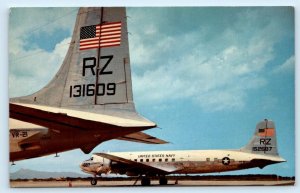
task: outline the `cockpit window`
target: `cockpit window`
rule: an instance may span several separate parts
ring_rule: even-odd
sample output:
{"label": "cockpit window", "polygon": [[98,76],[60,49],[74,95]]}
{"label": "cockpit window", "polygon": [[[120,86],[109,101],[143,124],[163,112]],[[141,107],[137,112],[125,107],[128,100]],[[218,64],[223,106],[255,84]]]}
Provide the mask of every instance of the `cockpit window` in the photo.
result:
{"label": "cockpit window", "polygon": [[85,161],[92,161],[93,159],[93,157],[92,157],[89,159]]}

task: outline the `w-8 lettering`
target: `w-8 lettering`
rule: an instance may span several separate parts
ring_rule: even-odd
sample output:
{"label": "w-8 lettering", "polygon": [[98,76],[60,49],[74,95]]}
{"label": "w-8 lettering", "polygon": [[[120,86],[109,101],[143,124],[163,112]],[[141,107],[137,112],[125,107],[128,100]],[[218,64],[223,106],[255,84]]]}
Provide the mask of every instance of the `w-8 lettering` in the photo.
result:
{"label": "w-8 lettering", "polygon": [[116,91],[116,84],[114,83],[106,83],[108,84],[103,83],[99,83],[99,84],[90,84],[84,85],[86,84],[80,85],[76,85],[70,86],[70,91],[69,96],[70,98],[75,97],[96,96],[113,95],[115,95]]}

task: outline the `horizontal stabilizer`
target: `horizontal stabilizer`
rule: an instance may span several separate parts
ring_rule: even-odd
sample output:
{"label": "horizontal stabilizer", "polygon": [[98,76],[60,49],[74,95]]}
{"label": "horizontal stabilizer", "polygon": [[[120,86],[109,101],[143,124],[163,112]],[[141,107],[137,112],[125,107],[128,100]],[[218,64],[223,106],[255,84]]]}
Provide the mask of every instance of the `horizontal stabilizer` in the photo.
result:
{"label": "horizontal stabilizer", "polygon": [[[31,123],[47,127],[47,124],[43,123],[51,121],[52,122],[48,124],[58,124],[74,126],[75,128],[77,127],[88,128],[92,129],[92,127],[85,123],[91,123],[89,124],[97,123],[96,127],[99,126],[106,126],[111,125],[121,127],[136,127],[151,128],[156,126],[156,124],[139,116],[138,114],[130,112],[127,113],[123,112],[124,117],[118,116],[114,116],[97,113],[86,112],[75,110],[45,106],[38,105],[26,104],[10,103],[10,117],[23,121],[31,122]],[[31,121],[25,120],[30,119]],[[82,120],[82,122],[79,121]]]}
{"label": "horizontal stabilizer", "polygon": [[286,162],[286,160],[278,156],[275,156],[271,158],[269,157],[265,159],[255,159],[251,160],[250,164],[257,166],[262,169],[263,168],[268,165],[276,163]]}
{"label": "horizontal stabilizer", "polygon": [[168,142],[157,138],[142,132],[137,132],[135,133],[134,133],[124,136],[117,138],[118,140],[122,140],[136,142],[150,144],[164,144],[168,143]]}

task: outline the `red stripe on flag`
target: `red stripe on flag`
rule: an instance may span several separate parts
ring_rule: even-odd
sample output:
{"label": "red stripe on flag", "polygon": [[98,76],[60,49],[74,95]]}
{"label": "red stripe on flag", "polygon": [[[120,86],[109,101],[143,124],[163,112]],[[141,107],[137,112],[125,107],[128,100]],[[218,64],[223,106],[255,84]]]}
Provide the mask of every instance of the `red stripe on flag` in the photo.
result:
{"label": "red stripe on flag", "polygon": [[[120,40],[106,40],[104,41],[100,41],[100,44],[109,43],[113,43],[117,42],[120,43]],[[81,43],[82,46],[81,47],[87,46],[90,45],[98,45],[99,43],[99,41],[93,41],[93,42],[82,44]]]}
{"label": "red stripe on flag", "polygon": [[87,39],[84,39],[80,40],[80,50],[92,49],[96,48],[103,47],[120,46],[121,42],[121,22],[113,22],[109,23],[106,23],[101,25],[97,25],[96,28],[96,37]]}
{"label": "red stripe on flag", "polygon": [[116,44],[112,44],[108,45],[107,44],[98,46],[99,45],[88,47],[84,47],[80,48],[80,50],[95,49],[96,48],[111,47],[116,46],[120,46],[120,43]]}

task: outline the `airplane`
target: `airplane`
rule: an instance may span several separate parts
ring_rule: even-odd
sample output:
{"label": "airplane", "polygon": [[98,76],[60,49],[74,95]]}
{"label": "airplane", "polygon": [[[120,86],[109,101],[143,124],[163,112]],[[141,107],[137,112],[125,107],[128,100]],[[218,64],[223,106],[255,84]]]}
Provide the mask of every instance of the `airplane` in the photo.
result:
{"label": "airplane", "polygon": [[277,163],[286,162],[286,160],[280,157],[277,150],[277,143],[276,138],[275,125],[273,121],[265,119],[257,124],[254,135],[247,145],[239,149],[233,150],[200,150],[168,151],[127,152],[101,153],[94,153],[91,158],[81,163],[80,167],[82,171],[93,175],[94,177],[91,181],[91,185],[97,185],[97,175],[113,173],[120,174],[125,174],[128,176],[137,176],[141,177],[141,185],[145,186],[149,186],[151,182],[150,177],[159,176],[159,185],[166,185],[168,182],[166,175],[175,174],[194,174],[207,173],[222,172],[259,167],[261,169],[268,165]]}
{"label": "airplane", "polygon": [[[132,91],[127,25],[125,8],[117,7],[106,7],[94,8],[79,8],[71,42],[64,60],[59,70],[52,80],[42,89],[30,95],[9,99],[10,157],[10,162],[43,156],[79,148],[85,153],[89,153],[99,144],[108,140],[115,139],[152,144],[163,144],[167,142],[142,132],[144,130],[156,127],[155,123],[139,115],[135,108]],[[37,61],[37,65],[43,65],[43,61]]]}

